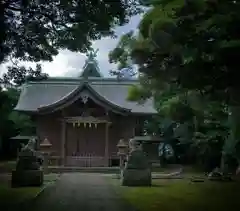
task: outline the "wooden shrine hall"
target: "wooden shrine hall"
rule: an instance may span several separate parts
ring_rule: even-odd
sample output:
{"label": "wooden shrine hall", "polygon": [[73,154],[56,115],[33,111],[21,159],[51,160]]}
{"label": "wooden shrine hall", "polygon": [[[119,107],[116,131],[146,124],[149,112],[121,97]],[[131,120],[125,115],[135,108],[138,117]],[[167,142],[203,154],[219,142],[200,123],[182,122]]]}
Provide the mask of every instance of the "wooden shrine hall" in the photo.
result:
{"label": "wooden shrine hall", "polygon": [[110,166],[114,159],[118,159],[117,152],[117,144],[121,138],[127,140],[139,134],[143,125],[144,120],[156,113],[153,103],[151,99],[142,104],[135,102],[131,102],[127,100],[128,92],[130,86],[139,84],[138,80],[130,78],[104,78],[99,69],[95,54],[91,52],[88,57],[83,68],[82,74],[76,78],[64,78],[60,77],[50,78],[39,81],[28,81],[22,87],[21,93],[15,110],[30,114],[36,125],[36,134],[40,143],[47,139],[49,143],[49,155],[52,165],[58,165],[88,167]]}

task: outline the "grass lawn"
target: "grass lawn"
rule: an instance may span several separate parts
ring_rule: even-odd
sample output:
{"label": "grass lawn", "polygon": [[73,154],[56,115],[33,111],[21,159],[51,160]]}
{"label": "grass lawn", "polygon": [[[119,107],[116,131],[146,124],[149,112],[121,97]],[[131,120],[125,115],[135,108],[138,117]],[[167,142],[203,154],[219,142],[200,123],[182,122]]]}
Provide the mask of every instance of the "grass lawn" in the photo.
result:
{"label": "grass lawn", "polygon": [[7,185],[0,184],[0,207],[5,206],[15,206],[26,201],[27,200],[29,200],[37,195],[41,189],[41,187],[36,187],[18,188],[12,188]]}
{"label": "grass lawn", "polygon": [[16,165],[16,161],[14,160],[12,161],[4,161],[0,162],[0,171],[3,170],[10,172],[15,169]]}
{"label": "grass lawn", "polygon": [[31,187],[15,188],[11,188],[10,184],[11,176],[12,175],[9,175],[1,180],[0,183],[0,207],[7,207],[9,211],[10,210],[15,210],[14,208],[18,207],[21,203],[24,203],[29,201],[35,197],[40,191],[48,185],[52,184],[58,179],[59,175],[57,174],[49,174],[44,176],[44,185],[41,187]]}
{"label": "grass lawn", "polygon": [[240,183],[234,182],[224,183],[207,181],[200,183],[192,183],[189,179],[175,180],[166,180],[161,179],[157,180],[153,180],[153,187],[119,187],[119,183],[114,183],[116,188],[124,198],[130,202],[137,210],[142,211],[194,211],[208,211],[212,210],[225,211],[238,210],[240,206]]}

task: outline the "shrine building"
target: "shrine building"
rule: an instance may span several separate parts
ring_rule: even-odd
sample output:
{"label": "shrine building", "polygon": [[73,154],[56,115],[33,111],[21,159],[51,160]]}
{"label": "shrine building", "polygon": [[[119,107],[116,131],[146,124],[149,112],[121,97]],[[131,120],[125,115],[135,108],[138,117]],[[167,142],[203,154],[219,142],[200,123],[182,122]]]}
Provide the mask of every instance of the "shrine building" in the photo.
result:
{"label": "shrine building", "polygon": [[153,103],[151,99],[142,104],[135,102],[127,101],[129,87],[139,83],[137,79],[129,78],[107,78],[103,77],[99,69],[98,64],[93,54],[89,54],[80,76],[75,78],[52,77],[39,81],[29,81],[24,84],[17,104],[15,110],[30,114],[36,125],[36,135],[41,143],[47,140],[49,143],[50,159],[53,165],[91,167],[111,166],[114,160],[118,159],[117,152],[117,144],[121,138],[127,140],[141,134],[144,121],[156,113]]}

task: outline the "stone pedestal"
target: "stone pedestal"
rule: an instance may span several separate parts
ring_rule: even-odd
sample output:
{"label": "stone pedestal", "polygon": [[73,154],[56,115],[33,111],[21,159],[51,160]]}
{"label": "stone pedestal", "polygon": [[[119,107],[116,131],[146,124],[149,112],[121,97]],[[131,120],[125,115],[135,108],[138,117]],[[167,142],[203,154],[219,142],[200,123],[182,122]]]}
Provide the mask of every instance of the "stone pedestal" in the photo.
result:
{"label": "stone pedestal", "polygon": [[43,175],[43,171],[41,170],[24,170],[22,171],[13,171],[12,174],[12,187],[19,187],[36,186],[41,186],[43,184],[43,180],[44,176]]}
{"label": "stone pedestal", "polygon": [[131,152],[129,156],[126,164],[121,174],[121,182],[123,186],[151,186],[151,167],[145,154],[141,149],[136,149]]}
{"label": "stone pedestal", "polygon": [[121,182],[122,185],[125,186],[151,186],[151,170],[149,169],[127,169],[126,171],[126,169],[122,171]]}

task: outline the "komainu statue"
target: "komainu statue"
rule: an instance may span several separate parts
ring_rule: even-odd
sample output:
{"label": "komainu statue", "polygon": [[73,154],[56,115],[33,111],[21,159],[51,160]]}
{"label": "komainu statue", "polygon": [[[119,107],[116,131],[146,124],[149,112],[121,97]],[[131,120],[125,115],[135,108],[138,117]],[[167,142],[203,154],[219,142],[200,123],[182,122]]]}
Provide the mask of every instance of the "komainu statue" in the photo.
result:
{"label": "komainu statue", "polygon": [[19,154],[16,166],[16,171],[15,169],[12,173],[12,185],[13,187],[26,186],[41,186],[43,182],[43,172],[41,168],[41,166],[43,162],[43,157],[35,150],[36,140],[34,139],[30,139],[28,143],[24,146],[22,148]]}
{"label": "komainu statue", "polygon": [[137,142],[134,140],[130,140],[129,144],[130,150],[125,167],[122,171],[121,176],[122,185],[125,186],[150,186],[151,184],[151,166],[148,160],[148,159],[142,149],[141,145]]}

